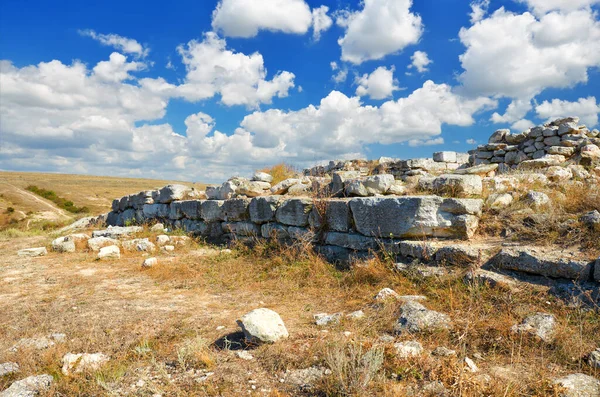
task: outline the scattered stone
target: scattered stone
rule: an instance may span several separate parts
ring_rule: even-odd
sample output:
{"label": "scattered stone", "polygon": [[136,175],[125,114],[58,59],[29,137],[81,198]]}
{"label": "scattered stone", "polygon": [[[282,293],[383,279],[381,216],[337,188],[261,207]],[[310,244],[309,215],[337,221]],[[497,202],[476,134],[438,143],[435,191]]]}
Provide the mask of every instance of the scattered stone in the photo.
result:
{"label": "scattered stone", "polygon": [[533,191],[529,191],[526,195],[524,199],[528,203],[535,209],[539,209],[550,204],[551,201],[547,194],[540,192]]}
{"label": "scattered stone", "polygon": [[150,230],[153,232],[163,232],[165,228],[163,224],[161,223],[157,223],[151,227]]}
{"label": "scattered stone", "polygon": [[277,340],[288,338],[289,334],[280,316],[275,311],[265,308],[260,308],[251,311],[238,320],[237,321],[245,335],[246,339],[249,343],[273,343],[279,341]]}
{"label": "scattered stone", "polygon": [[256,181],[270,183],[273,181],[273,177],[269,174],[264,172],[257,172],[253,175],[252,180],[252,181]]}
{"label": "scattered stone", "polygon": [[600,212],[597,210],[593,210],[582,215],[579,219],[580,223],[581,222],[588,227],[595,230],[600,231]]}
{"label": "scattered stone", "polygon": [[163,246],[169,243],[170,239],[171,238],[167,235],[159,235],[156,237],[156,241],[157,245],[162,246]]}
{"label": "scattered stone", "polygon": [[114,245],[110,246],[108,246],[101,248],[98,254],[97,258],[100,259],[120,259],[120,250],[118,246]]}
{"label": "scattered stone", "polygon": [[122,244],[123,248],[129,251],[151,252],[155,250],[156,248],[154,244],[150,242],[148,238],[144,238],[140,239],[137,239],[125,241]]}
{"label": "scattered stone", "polygon": [[291,186],[295,185],[296,184],[301,183],[301,179],[292,178],[290,178],[280,182],[272,187],[270,191],[272,195],[278,195],[285,194]]}
{"label": "scattered stone", "polygon": [[445,329],[449,329],[451,326],[451,322],[449,316],[426,308],[426,307],[419,303],[411,300],[402,305],[401,310],[401,314],[395,327],[396,332],[406,331],[411,332],[416,332],[435,331]]}
{"label": "scattered stone", "polygon": [[375,300],[380,302],[382,301],[386,301],[392,298],[396,300],[400,299],[399,298],[399,294],[393,290],[389,288],[382,288],[384,289],[380,290],[374,298]]}
{"label": "scattered stone", "polygon": [[92,237],[107,237],[115,239],[119,239],[120,237],[124,237],[133,234],[138,233],[143,231],[143,228],[139,226],[121,227],[117,226],[113,226],[106,229],[92,232]]}
{"label": "scattered stone", "polygon": [[95,237],[87,240],[87,245],[88,247],[91,251],[98,252],[101,248],[112,245],[120,245],[119,240],[107,237]]}
{"label": "scattered stone", "polygon": [[465,276],[465,281],[470,282],[476,281],[480,283],[485,284],[492,288],[503,286],[509,288],[513,288],[517,286],[517,282],[511,278],[507,276],[501,274],[486,270],[482,269],[477,269],[467,273]]}
{"label": "scattered stone", "polygon": [[596,397],[600,396],[600,381],[594,377],[580,373],[575,373],[561,378],[554,381],[554,384],[564,389],[558,395],[562,397]]}
{"label": "scattered stone", "polygon": [[65,334],[50,334],[46,337],[28,338],[21,339],[13,346],[8,350],[12,352],[16,352],[21,349],[44,350],[53,346],[57,343],[61,343],[65,341]]}
{"label": "scattered stone", "polygon": [[326,375],[331,373],[331,371],[327,369],[322,367],[318,367],[314,366],[309,368],[293,370],[288,371],[285,376],[285,382],[292,385],[302,389],[310,389],[322,378]]}
{"label": "scattered stone", "polygon": [[254,359],[254,357],[251,353],[246,350],[240,350],[242,351],[237,351],[236,354],[238,357],[239,358],[249,361]]}
{"label": "scattered stone", "polygon": [[95,371],[105,364],[109,361],[109,357],[101,353],[96,353],[92,354],[88,353],[78,353],[80,354],[67,353],[62,360],[62,373],[65,375],[69,375],[72,373],[80,373],[84,371]]}
{"label": "scattered stone", "polygon": [[477,366],[473,360],[466,356],[464,360],[468,370],[473,373],[478,372],[479,370]]}
{"label": "scattered stone", "polygon": [[70,236],[66,236],[64,237],[60,237],[52,241],[52,250],[56,252],[65,253],[71,253],[76,251],[75,239]]}
{"label": "scattered stone", "polygon": [[158,259],[154,257],[150,258],[148,258],[144,260],[142,264],[142,268],[150,268],[158,264]]}
{"label": "scattered stone", "polygon": [[545,342],[549,343],[553,341],[555,329],[555,317],[551,314],[541,313],[537,313],[529,316],[520,324],[516,324],[510,330],[515,333],[526,333],[534,335],[538,337]]}
{"label": "scattered stone", "polygon": [[166,252],[171,252],[175,251],[175,246],[171,245],[166,245],[162,247],[162,251],[163,250]]}
{"label": "scattered stone", "polygon": [[342,315],[341,313],[337,313],[329,315],[330,314],[324,313],[318,313],[313,316],[316,325],[320,326],[324,326],[332,324],[336,324],[340,322],[339,321]]}
{"label": "scattered stone", "polygon": [[18,364],[19,363],[11,362],[8,362],[0,364],[0,377],[1,377],[19,372],[20,368]]}
{"label": "scattered stone", "polygon": [[9,388],[1,392],[0,393],[0,397],[34,397],[50,389],[50,388],[55,379],[51,375],[45,374],[43,375],[31,376],[21,380],[13,382]]}
{"label": "scattered stone", "polygon": [[361,310],[357,310],[346,315],[346,317],[354,320],[363,318],[365,315],[365,313]]}
{"label": "scattered stone", "polygon": [[399,342],[394,344],[394,346],[396,353],[399,358],[406,358],[413,357],[421,355],[424,349],[420,343],[416,341],[408,341],[404,342]]}
{"label": "scattered stone", "polygon": [[597,348],[589,354],[588,359],[587,361],[590,366],[594,368],[600,368],[600,348]]}
{"label": "scattered stone", "polygon": [[29,257],[35,257],[44,256],[48,254],[46,247],[41,247],[37,248],[30,248],[19,250],[17,253],[18,256]]}
{"label": "scattered stone", "polygon": [[436,356],[443,357],[455,356],[457,351],[449,349],[443,346],[440,346],[438,347],[432,351],[432,354]]}
{"label": "scattered stone", "polygon": [[491,194],[486,201],[486,204],[492,209],[501,209],[509,207],[513,201],[513,195],[506,193],[501,193],[497,194]]}

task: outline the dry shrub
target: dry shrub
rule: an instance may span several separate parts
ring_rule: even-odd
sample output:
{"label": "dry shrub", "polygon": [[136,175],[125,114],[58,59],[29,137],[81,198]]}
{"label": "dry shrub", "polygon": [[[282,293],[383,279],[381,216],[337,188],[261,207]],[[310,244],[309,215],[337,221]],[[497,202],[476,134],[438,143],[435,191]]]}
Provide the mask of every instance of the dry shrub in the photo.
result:
{"label": "dry shrub", "polygon": [[328,347],[325,354],[325,361],[328,367],[331,371],[331,375],[325,378],[321,386],[326,395],[337,396],[342,396],[363,395],[371,382],[375,380],[384,362],[384,350],[382,346],[375,346],[369,347],[357,342],[345,344],[334,343]]}
{"label": "dry shrub", "polygon": [[298,173],[295,167],[286,163],[282,162],[281,163],[268,167],[259,170],[260,172],[264,172],[271,175],[273,177],[272,186],[286,179],[295,177]]}

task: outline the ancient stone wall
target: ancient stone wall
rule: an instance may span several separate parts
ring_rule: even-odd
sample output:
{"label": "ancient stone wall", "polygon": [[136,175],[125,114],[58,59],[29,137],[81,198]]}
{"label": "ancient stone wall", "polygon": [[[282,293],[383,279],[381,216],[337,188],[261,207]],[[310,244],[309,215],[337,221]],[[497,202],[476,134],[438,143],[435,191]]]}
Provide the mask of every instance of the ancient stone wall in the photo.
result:
{"label": "ancient stone wall", "polygon": [[568,162],[581,165],[591,165],[591,160],[597,157],[597,147],[600,143],[600,134],[598,130],[590,130],[584,126],[578,124],[579,119],[575,117],[561,119],[539,126],[533,127],[523,132],[511,135],[510,130],[497,130],[489,139],[488,144],[478,146],[476,150],[470,151],[472,165],[489,164],[499,164],[500,172],[516,168],[523,169],[539,168],[535,160],[542,159],[547,160],[549,166],[556,166]]}
{"label": "ancient stone wall", "polygon": [[384,246],[393,251],[398,251],[397,244],[400,239],[432,237],[466,239],[472,237],[476,230],[483,203],[480,199],[445,198],[433,195],[415,196],[391,196],[321,199],[272,195],[252,198],[236,198],[225,200],[182,200],[190,191],[183,186],[169,185],[160,190],[142,192],[113,201],[113,211],[108,214],[107,224],[114,226],[161,222],[214,241],[255,238],[276,238],[284,240],[300,240],[316,244],[329,256],[344,256],[378,249]]}

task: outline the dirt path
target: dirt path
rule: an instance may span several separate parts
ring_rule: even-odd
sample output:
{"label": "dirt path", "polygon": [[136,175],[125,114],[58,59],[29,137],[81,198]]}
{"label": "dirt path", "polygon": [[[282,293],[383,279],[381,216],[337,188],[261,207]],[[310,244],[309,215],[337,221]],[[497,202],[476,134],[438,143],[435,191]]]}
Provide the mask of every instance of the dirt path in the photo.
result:
{"label": "dirt path", "polygon": [[38,203],[47,208],[47,211],[54,213],[60,217],[67,218],[72,218],[65,211],[57,207],[50,202],[41,198],[34,194],[9,183],[5,182],[0,182],[3,184],[10,187],[13,192],[17,194],[25,197],[30,200],[32,200]]}

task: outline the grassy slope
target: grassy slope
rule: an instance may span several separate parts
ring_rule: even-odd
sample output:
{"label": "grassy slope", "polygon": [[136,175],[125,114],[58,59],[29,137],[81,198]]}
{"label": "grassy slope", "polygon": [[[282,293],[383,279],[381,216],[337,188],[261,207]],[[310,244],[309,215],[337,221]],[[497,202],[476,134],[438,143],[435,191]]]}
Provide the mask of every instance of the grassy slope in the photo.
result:
{"label": "grassy slope", "polygon": [[[59,196],[72,201],[79,207],[84,206],[90,209],[90,214],[95,215],[109,211],[113,199],[119,197],[144,190],[159,188],[170,183],[180,183],[200,189],[204,188],[205,184],[163,180],[77,175],[16,172],[0,172],[0,213],[4,213],[8,207],[12,207],[16,210],[24,213],[46,211],[50,209],[47,204],[35,200],[19,191],[14,187],[24,190],[27,186],[32,185],[55,191]],[[41,199],[47,203],[53,204],[46,200]]]}

